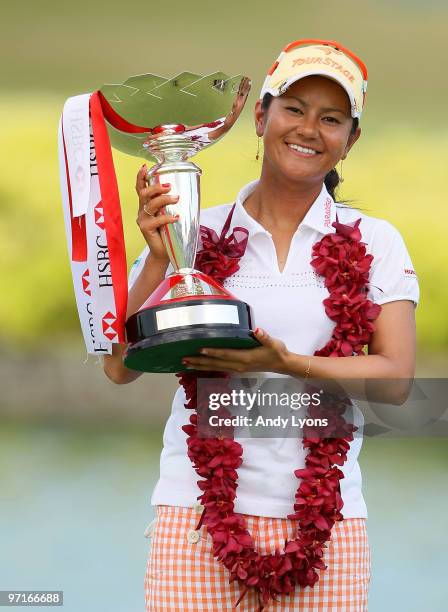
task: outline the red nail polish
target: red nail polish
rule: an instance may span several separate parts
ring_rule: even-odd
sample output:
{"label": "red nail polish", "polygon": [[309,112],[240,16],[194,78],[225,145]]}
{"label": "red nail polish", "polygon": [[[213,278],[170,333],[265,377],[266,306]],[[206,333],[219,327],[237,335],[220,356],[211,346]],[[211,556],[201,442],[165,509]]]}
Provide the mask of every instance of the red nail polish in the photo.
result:
{"label": "red nail polish", "polygon": [[161,184],[162,188],[167,188],[171,187],[171,184],[169,183],[163,183],[165,184]]}

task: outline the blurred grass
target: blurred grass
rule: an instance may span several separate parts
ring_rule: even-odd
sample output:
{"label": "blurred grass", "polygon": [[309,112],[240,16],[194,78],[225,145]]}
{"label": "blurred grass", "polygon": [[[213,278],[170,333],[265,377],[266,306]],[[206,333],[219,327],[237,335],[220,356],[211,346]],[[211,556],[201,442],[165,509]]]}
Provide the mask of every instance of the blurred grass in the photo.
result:
{"label": "blurred grass", "polygon": [[[147,72],[171,75],[186,69],[205,74],[220,69],[232,74],[245,73],[253,79],[253,90],[242,120],[222,142],[196,158],[203,169],[202,193],[204,206],[232,200],[243,183],[259,174],[259,166],[255,161],[256,140],[251,127],[250,111],[266,71],[287,41],[308,37],[337,39],[360,55],[370,69],[367,105],[362,122],[364,134],[344,165],[344,196],[369,213],[390,220],[403,234],[420,278],[421,304],[417,310],[419,341],[424,351],[440,351],[448,347],[448,325],[444,311],[448,291],[446,284],[447,255],[443,235],[447,220],[444,187],[448,130],[444,121],[448,82],[444,77],[448,63],[445,46],[448,6],[439,0],[390,2],[367,0],[361,6],[354,0],[303,4],[288,0],[275,7],[266,0],[244,3],[228,0],[218,16],[205,0],[189,3],[173,0],[168,4],[143,2],[121,3],[111,0],[106,8],[101,3],[42,0],[38,4],[27,1],[2,5],[0,48],[0,109],[2,120],[0,158],[0,264],[4,291],[0,305],[0,339],[21,349],[39,345],[50,337],[68,342],[79,334],[65,243],[58,180],[56,130],[60,112],[67,96],[96,89],[103,83],[121,81],[129,75]],[[142,243],[135,224],[135,174],[140,161],[116,154],[129,261],[139,252]]]}
{"label": "blurred grass", "polygon": [[66,96],[96,89],[104,83],[121,81],[129,75],[150,72],[168,75],[184,70],[210,72],[220,69],[231,74],[243,72],[253,79],[255,91],[259,89],[266,72],[286,43],[301,38],[320,38],[337,40],[354,50],[367,64],[369,71],[369,113],[378,118],[380,113],[395,119],[405,116],[414,121],[433,123],[434,114],[426,112],[428,102],[433,110],[444,110],[448,81],[444,76],[448,63],[445,40],[448,6],[440,0],[427,0],[423,3],[416,0],[364,0],[361,5],[357,0],[341,0],[336,4],[328,0],[317,3],[283,0],[278,6],[267,0],[247,1],[227,0],[217,13],[207,0],[197,0],[188,3],[176,0],[166,3],[137,0],[127,3],[111,0],[106,5],[83,0],[72,2],[51,0],[23,1],[2,4],[0,46],[1,68],[0,91],[40,91],[63,92]]}
{"label": "blurred grass", "polygon": [[[75,308],[64,233],[59,187],[56,133],[63,96],[46,94],[33,96],[31,101],[19,96],[4,96],[0,101],[0,114],[9,120],[4,123],[0,162],[2,177],[0,184],[0,259],[3,285],[6,289],[0,302],[0,336],[4,342],[24,348],[56,339],[68,341],[80,333]],[[378,126],[375,132],[368,126],[344,165],[344,190],[342,195],[369,214],[387,219],[400,230],[407,244],[420,280],[421,303],[417,311],[419,345],[427,351],[440,351],[448,347],[448,324],[445,305],[448,301],[448,288],[445,282],[448,261],[444,238],[447,216],[444,186],[448,132],[433,132],[404,124],[395,126]],[[231,201],[244,183],[258,176],[261,165],[255,161],[256,139],[252,128],[249,107],[243,119],[224,140],[195,158],[203,170],[202,197],[204,206]],[[135,221],[136,212],[135,177],[140,161],[115,152],[116,163],[130,264],[143,246]]]}

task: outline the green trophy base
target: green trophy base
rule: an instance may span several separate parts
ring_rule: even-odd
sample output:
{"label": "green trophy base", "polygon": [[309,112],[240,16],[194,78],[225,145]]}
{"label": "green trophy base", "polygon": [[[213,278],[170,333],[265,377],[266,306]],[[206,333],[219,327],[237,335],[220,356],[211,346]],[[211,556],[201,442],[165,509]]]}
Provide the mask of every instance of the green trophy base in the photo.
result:
{"label": "green trophy base", "polygon": [[194,370],[191,368],[187,368],[182,362],[182,358],[190,356],[199,356],[199,350],[206,347],[215,348],[250,349],[260,346],[252,332],[233,328],[212,328],[204,326],[194,327],[195,328],[161,332],[132,345],[125,354],[124,365],[130,369],[144,372],[165,373],[175,373]]}
{"label": "green trophy base", "polygon": [[[250,349],[260,346],[252,331],[252,316],[250,306],[232,295],[212,279],[201,272],[196,271],[185,273],[175,272],[164,279],[138,312],[130,316],[126,323],[127,338],[129,343],[124,356],[124,365],[130,369],[143,372],[174,373],[192,370],[182,363],[182,359],[189,356],[199,356],[201,348],[217,348]],[[195,290],[203,294],[194,295]]]}

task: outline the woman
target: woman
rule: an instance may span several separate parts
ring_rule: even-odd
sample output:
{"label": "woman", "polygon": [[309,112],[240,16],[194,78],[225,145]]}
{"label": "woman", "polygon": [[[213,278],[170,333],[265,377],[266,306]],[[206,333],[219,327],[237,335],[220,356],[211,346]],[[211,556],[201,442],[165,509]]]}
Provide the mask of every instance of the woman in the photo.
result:
{"label": "woman", "polygon": [[[357,210],[334,202],[339,178],[335,166],[346,157],[360,135],[359,119],[363,107],[368,74],[363,63],[350,52],[335,42],[308,40],[288,44],[270,70],[255,108],[256,134],[263,139],[264,152],[260,179],[242,188],[234,203],[203,210],[200,222],[219,233],[230,216],[230,228],[244,226],[248,231],[247,247],[239,262],[239,270],[225,280],[224,287],[253,307],[258,327],[254,333],[262,346],[251,350],[203,349],[202,355],[190,356],[184,362],[193,372],[212,371],[231,373],[258,372],[277,373],[298,378],[413,378],[415,358],[415,331],[414,308],[418,300],[418,284],[408,254],[399,233],[387,222],[366,216]],[[242,529],[222,531],[223,524],[209,521],[214,509],[206,496],[200,497],[196,471],[186,454],[186,431],[190,451],[195,432],[189,421],[184,405],[191,392],[185,380],[175,396],[172,411],[165,429],[160,478],[153,493],[152,504],[157,506],[157,516],[145,580],[147,611],[232,609],[238,599],[240,610],[320,610],[327,605],[342,612],[366,610],[370,574],[370,555],[365,523],[367,515],[361,488],[361,476],[357,460],[362,442],[361,438],[352,439],[339,463],[343,475],[332,481],[326,471],[324,486],[333,482],[334,506],[324,519],[312,533],[327,534],[318,541],[295,540],[303,508],[314,513],[311,495],[304,502],[303,484],[309,485],[306,468],[311,446],[293,439],[251,438],[243,441],[244,459],[237,462],[238,486],[232,520],[243,518],[251,537]],[[170,185],[146,186],[144,166],[137,175],[139,202],[138,223],[148,246],[130,275],[129,315],[135,312],[164,277],[169,263],[157,229],[177,219],[158,212],[176,199],[169,195]],[[345,280],[327,273],[335,263],[327,254],[342,244],[352,255],[347,265],[356,279],[369,278],[356,295],[344,293]],[[140,374],[123,368],[121,357],[123,347],[115,346],[113,355],[105,358],[105,373],[117,383],[133,381]],[[344,333],[342,322],[349,312],[351,325],[360,312],[350,304],[363,299],[364,319],[358,326],[360,335]],[[263,562],[273,565],[269,576],[260,573]],[[313,545],[314,565],[303,567],[302,559],[310,560]],[[276,549],[283,553],[280,567],[273,556]],[[366,342],[369,354],[358,358]],[[339,489],[343,504],[340,517],[338,501]],[[294,506],[297,478],[301,482]],[[291,563],[303,568],[294,574]],[[394,402],[404,401],[399,390]]]}

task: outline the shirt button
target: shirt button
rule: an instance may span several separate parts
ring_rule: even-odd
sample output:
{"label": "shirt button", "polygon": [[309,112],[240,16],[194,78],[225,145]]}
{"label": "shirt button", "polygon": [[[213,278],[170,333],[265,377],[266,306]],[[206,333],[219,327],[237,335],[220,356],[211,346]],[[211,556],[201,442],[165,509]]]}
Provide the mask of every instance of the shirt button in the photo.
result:
{"label": "shirt button", "polygon": [[194,530],[190,530],[187,534],[187,541],[192,544],[194,544],[198,542],[200,538],[200,535],[198,531]]}
{"label": "shirt button", "polygon": [[194,504],[192,508],[194,512],[202,514],[201,513],[203,512],[204,508],[204,506],[198,502]]}

